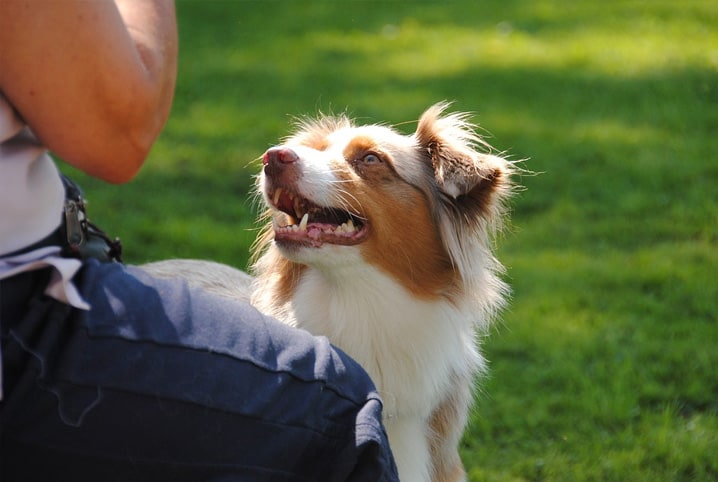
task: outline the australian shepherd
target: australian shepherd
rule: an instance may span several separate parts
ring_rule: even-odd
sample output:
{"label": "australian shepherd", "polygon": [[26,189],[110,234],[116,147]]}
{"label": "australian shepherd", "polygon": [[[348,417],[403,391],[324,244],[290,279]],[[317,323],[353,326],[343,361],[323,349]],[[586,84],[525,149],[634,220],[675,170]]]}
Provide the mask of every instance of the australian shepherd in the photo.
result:
{"label": "australian shepherd", "polygon": [[363,365],[375,382],[384,403],[384,421],[402,481],[461,481],[466,478],[457,448],[468,419],[475,378],[486,369],[478,344],[505,302],[508,288],[500,278],[502,267],[492,252],[493,235],[501,224],[511,189],[512,164],[492,152],[463,113],[447,113],[447,102],[430,107],[420,118],[415,133],[406,136],[386,125],[357,125],[345,116],[324,116],[299,122],[295,133],[263,155],[257,186],[266,208],[266,229],[256,243],[251,302],[263,312],[316,335],[324,335]]}

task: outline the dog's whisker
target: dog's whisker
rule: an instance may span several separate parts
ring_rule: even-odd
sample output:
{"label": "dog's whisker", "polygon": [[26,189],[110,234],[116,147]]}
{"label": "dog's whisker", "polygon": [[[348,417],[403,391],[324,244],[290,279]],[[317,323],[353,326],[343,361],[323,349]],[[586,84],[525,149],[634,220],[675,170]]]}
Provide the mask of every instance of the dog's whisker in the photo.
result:
{"label": "dog's whisker", "polygon": [[[342,208],[356,217],[366,222],[366,217],[361,214],[362,208],[362,204],[357,197],[350,192],[346,190],[339,190],[338,195],[339,193],[338,201]],[[358,206],[354,208],[354,204],[348,201],[344,196],[348,196]]]}

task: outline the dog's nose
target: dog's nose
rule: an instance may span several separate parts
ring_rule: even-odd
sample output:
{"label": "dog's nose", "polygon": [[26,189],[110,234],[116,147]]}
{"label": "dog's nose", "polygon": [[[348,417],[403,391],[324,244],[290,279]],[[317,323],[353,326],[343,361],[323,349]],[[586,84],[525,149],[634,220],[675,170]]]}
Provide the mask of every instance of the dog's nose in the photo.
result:
{"label": "dog's nose", "polygon": [[263,165],[267,165],[271,163],[291,164],[299,160],[299,157],[292,149],[284,147],[273,147],[266,151],[263,157]]}

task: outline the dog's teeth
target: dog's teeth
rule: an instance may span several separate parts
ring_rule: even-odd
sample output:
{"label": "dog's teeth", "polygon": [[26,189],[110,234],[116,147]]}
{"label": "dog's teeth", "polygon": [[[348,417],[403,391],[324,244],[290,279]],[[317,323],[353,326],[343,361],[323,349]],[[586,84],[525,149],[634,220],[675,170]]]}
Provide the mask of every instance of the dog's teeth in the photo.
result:
{"label": "dog's teeth", "polygon": [[307,229],[308,220],[309,216],[306,212],[303,216],[299,225],[299,230],[302,231],[306,231]]}
{"label": "dog's teeth", "polygon": [[345,232],[350,233],[355,231],[355,227],[352,219],[349,219],[345,224],[346,224],[346,226],[344,230]]}
{"label": "dog's teeth", "polygon": [[272,200],[274,205],[277,205],[278,202],[282,192],[282,188],[277,188],[273,196]]}

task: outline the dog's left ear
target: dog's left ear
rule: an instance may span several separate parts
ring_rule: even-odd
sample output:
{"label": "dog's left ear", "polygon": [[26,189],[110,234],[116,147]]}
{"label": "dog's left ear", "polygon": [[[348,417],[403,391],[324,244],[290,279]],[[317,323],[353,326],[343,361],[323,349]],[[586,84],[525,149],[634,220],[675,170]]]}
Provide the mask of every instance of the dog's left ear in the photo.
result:
{"label": "dog's left ear", "polygon": [[475,126],[468,122],[468,115],[460,113],[442,115],[450,104],[443,102],[430,107],[420,118],[415,136],[418,142],[428,153],[430,157],[438,189],[454,200],[467,197],[484,205],[484,209],[491,207],[486,205],[492,201],[492,193],[501,189],[502,185],[508,182],[507,164],[505,160],[492,155],[481,153],[476,150],[483,147],[488,150],[489,146],[474,132]]}

